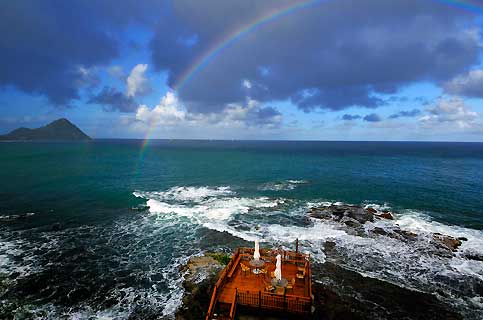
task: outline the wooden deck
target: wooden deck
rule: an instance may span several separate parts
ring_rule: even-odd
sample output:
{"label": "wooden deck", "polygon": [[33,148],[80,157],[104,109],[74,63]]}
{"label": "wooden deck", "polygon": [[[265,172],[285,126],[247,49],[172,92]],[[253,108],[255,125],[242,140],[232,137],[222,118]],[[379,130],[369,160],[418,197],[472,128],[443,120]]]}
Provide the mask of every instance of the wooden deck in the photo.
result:
{"label": "wooden deck", "polygon": [[[219,319],[234,319],[237,305],[247,307],[300,314],[309,314],[312,302],[310,261],[307,256],[295,252],[287,251],[280,252],[260,249],[262,259],[267,262],[263,268],[267,269],[267,274],[256,274],[251,271],[242,272],[241,264],[248,266],[254,250],[250,248],[239,248],[232,257],[231,261],[221,273],[218,281],[213,290],[211,301],[206,320]],[[291,290],[278,287],[268,291],[266,287],[270,285],[272,273],[275,269],[276,254],[282,254],[282,277],[290,282],[295,278],[295,284]],[[297,273],[301,274],[305,270],[305,276],[297,278]]]}

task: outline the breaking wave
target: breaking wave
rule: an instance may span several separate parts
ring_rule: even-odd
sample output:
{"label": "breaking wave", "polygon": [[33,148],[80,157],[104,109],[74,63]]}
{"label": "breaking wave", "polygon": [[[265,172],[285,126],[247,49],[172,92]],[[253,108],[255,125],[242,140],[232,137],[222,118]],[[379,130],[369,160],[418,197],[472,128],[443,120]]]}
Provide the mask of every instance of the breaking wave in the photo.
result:
{"label": "breaking wave", "polygon": [[[318,264],[330,261],[362,274],[409,288],[436,294],[440,299],[460,310],[469,319],[483,312],[483,262],[469,257],[483,257],[483,231],[447,225],[432,220],[425,214],[412,210],[394,211],[394,220],[377,219],[363,224],[362,234],[340,222],[308,217],[307,212],[310,207],[337,204],[320,198],[306,201],[280,197],[247,196],[227,186],[213,187],[178,186],[166,190],[156,191],[136,191],[132,194],[146,203],[112,225],[100,226],[86,226],[55,231],[20,231],[0,237],[0,273],[8,275],[20,274],[16,278],[23,293],[32,281],[46,281],[49,288],[55,288],[48,292],[52,300],[39,310],[32,310],[32,314],[39,314],[38,319],[57,319],[63,317],[74,319],[125,319],[135,314],[145,318],[154,313],[171,319],[182,302],[184,277],[178,270],[191,256],[198,255],[207,247],[230,250],[229,238],[238,239],[236,243],[261,239],[263,246],[291,248],[298,238],[301,250],[309,252]],[[458,250],[451,254],[441,254],[431,240],[435,232],[464,240]],[[399,228],[417,235],[410,242],[385,235]],[[390,204],[363,203],[362,206],[374,208],[378,211],[392,210]],[[69,308],[60,307],[66,296],[74,301]],[[72,288],[72,278],[76,278],[76,288]],[[27,232],[31,241],[24,240]],[[66,274],[56,270],[70,270]],[[375,230],[385,230],[378,234]]]}
{"label": "breaking wave", "polygon": [[[203,197],[169,197],[184,187],[178,187],[162,192],[135,192],[136,196],[146,199],[150,214],[174,218],[188,218],[190,222],[202,227],[220,232],[226,232],[235,237],[248,241],[260,239],[268,246],[278,246],[291,247],[295,239],[299,239],[301,249],[310,252],[316,261],[322,263],[328,259],[367,276],[373,277],[412,289],[436,293],[440,299],[457,306],[464,314],[473,315],[474,310],[483,311],[483,300],[480,288],[483,284],[483,261],[468,259],[469,255],[483,257],[483,232],[462,227],[445,225],[431,220],[428,216],[415,211],[405,210],[395,213],[395,220],[377,219],[373,222],[365,222],[363,234],[355,234],[352,230],[342,223],[311,218],[307,218],[307,208],[316,205],[330,205],[332,202],[322,201],[302,202],[291,199],[260,197],[253,198],[241,197],[235,192],[229,189],[224,189],[203,187],[198,190],[190,186],[190,194],[203,194]],[[441,254],[432,242],[432,237],[436,232],[464,240],[460,248],[452,255]],[[413,241],[405,241],[373,232],[377,228],[391,232],[396,228],[417,234]],[[363,207],[371,207],[379,211],[391,209],[390,204],[379,204],[363,203]],[[335,244],[334,251],[328,256],[323,247],[328,241]]]}

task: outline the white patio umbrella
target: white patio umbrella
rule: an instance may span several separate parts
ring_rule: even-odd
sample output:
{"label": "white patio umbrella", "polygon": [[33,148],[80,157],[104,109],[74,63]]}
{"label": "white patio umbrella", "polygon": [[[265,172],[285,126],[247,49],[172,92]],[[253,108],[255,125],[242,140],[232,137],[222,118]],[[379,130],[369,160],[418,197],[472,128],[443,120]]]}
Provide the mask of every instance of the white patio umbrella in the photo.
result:
{"label": "white patio umbrella", "polygon": [[278,281],[280,281],[282,279],[281,262],[281,256],[279,253],[276,258],[277,260],[276,265],[275,276]]}
{"label": "white patio umbrella", "polygon": [[255,242],[254,260],[258,260],[260,259],[259,246],[259,242],[257,238],[255,241]]}

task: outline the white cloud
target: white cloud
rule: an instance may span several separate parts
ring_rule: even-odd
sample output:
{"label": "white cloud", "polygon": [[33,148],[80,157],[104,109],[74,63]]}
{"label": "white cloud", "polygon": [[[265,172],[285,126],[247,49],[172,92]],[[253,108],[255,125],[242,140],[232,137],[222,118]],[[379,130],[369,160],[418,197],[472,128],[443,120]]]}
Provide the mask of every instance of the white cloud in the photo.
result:
{"label": "white cloud", "polygon": [[182,109],[176,96],[173,92],[168,92],[161,100],[159,104],[154,107],[153,109],[149,109],[146,105],[142,105],[138,107],[136,114],[136,120],[140,121],[150,126],[154,126],[165,125],[170,126],[178,124],[186,119],[186,112]]}
{"label": "white cloud", "polygon": [[132,70],[126,81],[127,86],[126,91],[126,95],[132,97],[139,95],[143,95],[147,94],[151,92],[151,88],[148,80],[145,75],[146,70],[147,72],[148,64],[137,64]]}
{"label": "white cloud", "polygon": [[260,102],[247,98],[246,104],[233,104],[227,105],[223,111],[218,113],[189,113],[179,100],[174,92],[169,92],[159,101],[161,102],[152,109],[145,105],[140,105],[137,110],[134,121],[136,128],[139,129],[140,124],[151,127],[193,127],[204,128],[208,126],[212,127],[233,128],[243,128],[254,127],[275,128],[279,126],[282,120],[282,116],[275,108],[262,106]]}
{"label": "white cloud", "polygon": [[439,99],[431,106],[427,110],[428,114],[420,118],[421,123],[426,127],[433,127],[442,125],[447,126],[455,126],[460,129],[470,128],[473,127],[476,121],[479,116],[477,112],[472,111],[464,102],[461,98],[457,97],[448,98],[444,97]]}
{"label": "white cloud", "polygon": [[443,86],[446,92],[457,95],[461,95],[473,97],[483,97],[483,68],[478,70],[472,70],[465,74],[457,76],[450,81],[444,84]]}

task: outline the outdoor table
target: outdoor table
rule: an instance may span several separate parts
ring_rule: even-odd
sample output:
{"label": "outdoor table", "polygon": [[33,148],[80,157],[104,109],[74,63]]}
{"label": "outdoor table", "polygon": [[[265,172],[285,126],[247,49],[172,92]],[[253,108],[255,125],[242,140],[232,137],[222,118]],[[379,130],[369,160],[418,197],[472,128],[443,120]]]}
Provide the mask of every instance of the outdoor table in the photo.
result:
{"label": "outdoor table", "polygon": [[253,267],[254,267],[253,272],[255,274],[259,274],[260,272],[260,268],[264,266],[266,262],[261,259],[258,260],[252,259],[249,261],[249,265]]}
{"label": "outdoor table", "polygon": [[284,278],[280,279],[282,280],[273,279],[271,280],[271,284],[276,287],[280,287],[285,288],[288,284],[288,280]]}

